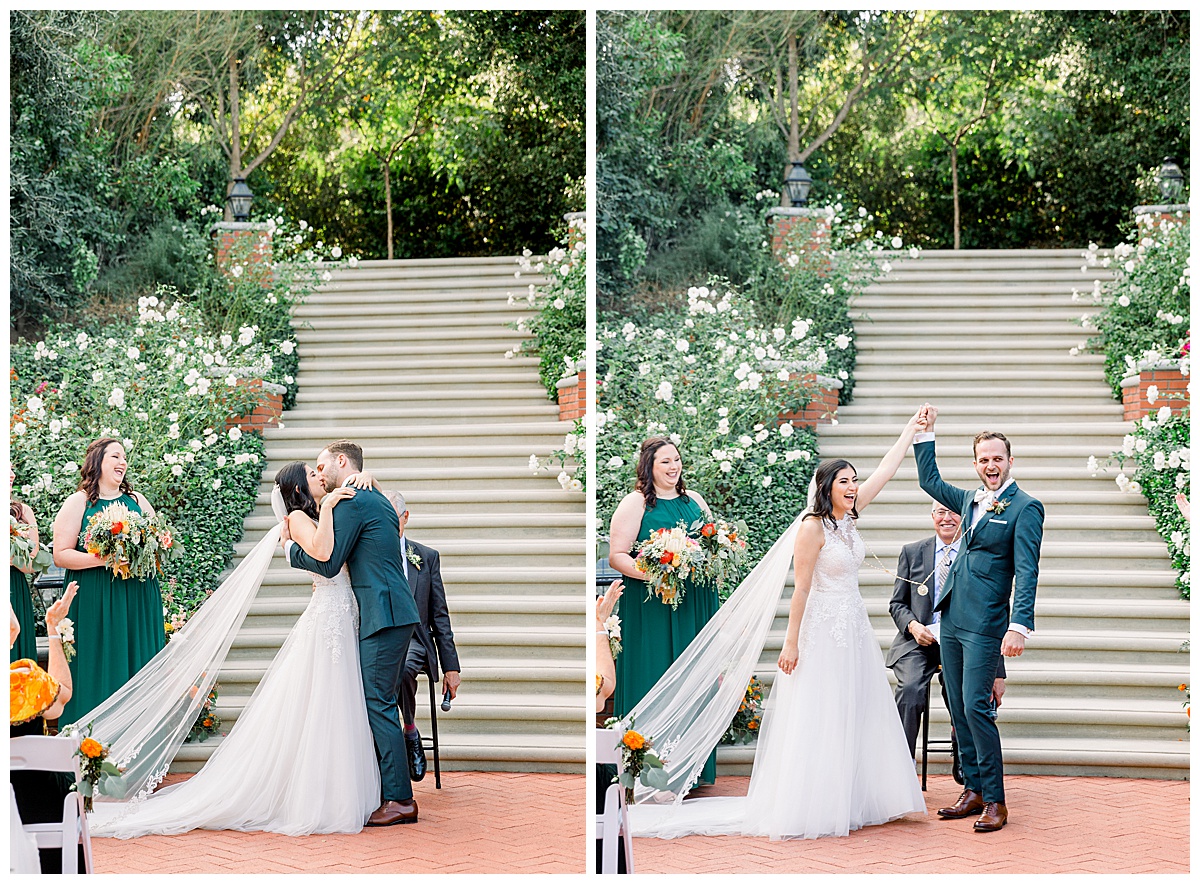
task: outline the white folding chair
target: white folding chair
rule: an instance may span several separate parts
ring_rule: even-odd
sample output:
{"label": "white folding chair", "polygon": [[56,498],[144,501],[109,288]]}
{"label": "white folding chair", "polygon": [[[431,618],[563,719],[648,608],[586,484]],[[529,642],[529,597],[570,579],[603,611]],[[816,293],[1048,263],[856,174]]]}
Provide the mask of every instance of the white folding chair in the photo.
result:
{"label": "white folding chair", "polygon": [[[616,874],[618,867],[618,850],[623,848],[627,873],[632,874],[634,870],[632,850],[632,838],[624,787],[617,783],[612,783],[606,788],[603,812],[596,817],[596,837],[601,840],[601,867],[598,871],[603,874]],[[597,728],[595,732],[596,764],[614,764],[621,770],[621,760],[620,741],[623,733],[617,729]],[[597,789],[601,788],[605,784],[597,783]]]}
{"label": "white folding chair", "polygon": [[[78,873],[78,844],[83,846],[85,873],[93,874],[93,860],[87,816],[83,809],[83,796],[77,791],[71,791],[64,799],[62,821],[53,823],[23,824],[23,830],[33,836],[39,848],[62,848],[62,873],[67,874]],[[10,738],[10,770],[66,772],[72,774],[78,787],[80,779],[75,752],[77,743],[69,737],[27,735]]]}

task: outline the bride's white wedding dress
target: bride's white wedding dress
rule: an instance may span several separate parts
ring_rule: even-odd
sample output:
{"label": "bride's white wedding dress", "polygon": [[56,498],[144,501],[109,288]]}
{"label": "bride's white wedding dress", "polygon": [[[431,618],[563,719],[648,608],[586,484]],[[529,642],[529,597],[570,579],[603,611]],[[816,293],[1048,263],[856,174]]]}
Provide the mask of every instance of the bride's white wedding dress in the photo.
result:
{"label": "bride's white wedding dress", "polygon": [[669,805],[639,804],[630,808],[633,835],[671,838],[694,834],[769,836],[772,840],[846,835],[852,830],[893,820],[910,813],[925,813],[925,804],[885,671],[884,661],[859,590],[857,573],[864,557],[864,546],[852,519],[847,518],[833,527],[825,523],[825,541],[818,556],[798,638],[799,661],[791,676],[778,671],[765,710],[747,797],[702,798]]}
{"label": "bride's white wedding dress", "polygon": [[96,802],[91,828],[93,836],[127,838],[148,834],[179,834],[196,828],[275,832],[290,835],[358,832],[380,801],[380,779],[366,710],[358,656],[358,607],[345,569],[332,580],[314,575],[314,595],[234,725],[201,770],[186,781],[125,803]]}

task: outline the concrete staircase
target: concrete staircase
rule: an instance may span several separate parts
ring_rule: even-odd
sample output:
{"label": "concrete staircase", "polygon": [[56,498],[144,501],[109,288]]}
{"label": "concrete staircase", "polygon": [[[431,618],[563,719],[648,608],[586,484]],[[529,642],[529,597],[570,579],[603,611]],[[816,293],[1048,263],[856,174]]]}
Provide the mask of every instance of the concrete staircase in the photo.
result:
{"label": "concrete staircase", "polygon": [[[513,257],[439,260],[362,261],[356,269],[342,269],[294,312],[301,357],[296,407],[283,415],[282,427],[266,432],[266,463],[258,499],[237,552],[240,557],[275,524],[269,496],[277,468],[293,460],[313,461],[326,443],[345,436],[363,445],[366,464],[382,485],[404,492],[411,514],[406,534],[438,550],[464,679],[451,713],[438,713],[442,762],[449,769],[580,771],[584,770],[585,582],[584,495],[563,492],[553,475],[536,475],[528,469],[529,456],[560,448],[567,429],[538,379],[536,358],[504,358],[504,352],[526,337],[506,325],[529,311],[507,303],[509,291],[523,295],[532,278],[515,279]],[[277,555],[221,672],[218,714],[231,727],[312,594],[311,581]],[[173,769],[196,770],[219,741],[182,746]],[[424,679],[418,685],[418,724],[429,734]]]}
{"label": "concrete staircase", "polygon": [[[1073,287],[1089,293],[1098,268],[1083,274],[1078,250],[925,252],[917,260],[902,258],[853,305],[859,358],[853,404],[839,408],[839,424],[820,428],[822,458],[845,457],[867,476],[915,409],[927,400],[941,410],[936,427],[942,476],[964,488],[979,484],[971,464],[971,439],[982,429],[998,429],[1011,438],[1015,479],[1046,506],[1046,519],[1036,611],[1037,628],[1022,657],[1008,661],[1008,688],[999,717],[1008,773],[1187,778],[1190,752],[1178,684],[1189,681],[1189,657],[1178,649],[1189,633],[1189,603],[1178,599],[1166,545],[1157,534],[1143,497],[1119,491],[1109,476],[1092,477],[1085,467],[1089,454],[1104,459],[1130,429],[1103,378],[1101,355],[1068,355],[1089,334],[1071,321],[1096,308],[1071,301]],[[896,561],[901,545],[931,535],[930,500],[918,487],[912,456],[863,517],[861,529],[869,550],[859,579],[882,648],[888,648],[896,632],[888,607]],[[772,671],[786,624],[787,589],[760,669]],[[748,773],[753,749],[722,749],[723,771]],[[933,736],[945,736],[949,718],[939,697],[932,702]],[[931,767],[943,773],[948,768],[941,755],[931,757]]]}

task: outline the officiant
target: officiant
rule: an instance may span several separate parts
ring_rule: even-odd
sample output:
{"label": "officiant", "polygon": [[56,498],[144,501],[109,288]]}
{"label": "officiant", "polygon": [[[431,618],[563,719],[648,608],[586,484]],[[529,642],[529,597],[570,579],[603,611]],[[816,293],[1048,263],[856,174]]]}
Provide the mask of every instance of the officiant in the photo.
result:
{"label": "officiant", "polygon": [[400,521],[401,556],[405,574],[414,595],[421,622],[410,643],[399,693],[399,707],[402,719],[412,781],[421,781],[426,774],[427,764],[416,723],[416,703],[417,675],[425,671],[432,681],[438,679],[439,665],[442,673],[441,692],[454,698],[461,682],[459,661],[455,645],[440,568],[439,552],[404,536],[409,513],[405,499],[399,491],[386,491],[386,495],[393,504]]}
{"label": "officiant", "polygon": [[[891,616],[899,631],[886,655],[885,664],[894,671],[897,681],[895,699],[911,754],[915,757],[916,739],[924,711],[929,683],[940,667],[940,648],[937,638],[940,615],[933,611],[961,542],[961,515],[935,501],[932,506],[933,536],[905,545],[899,556],[894,591],[889,605]],[[1005,690],[1006,672],[1002,655],[997,667],[992,696],[995,707],[999,707]],[[956,744],[954,759],[955,780],[961,782]]]}

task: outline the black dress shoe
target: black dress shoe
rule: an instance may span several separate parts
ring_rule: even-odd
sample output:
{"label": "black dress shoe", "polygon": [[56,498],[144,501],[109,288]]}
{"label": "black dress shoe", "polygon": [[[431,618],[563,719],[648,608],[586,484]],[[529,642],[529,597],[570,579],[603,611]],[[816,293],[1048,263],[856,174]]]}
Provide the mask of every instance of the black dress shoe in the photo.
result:
{"label": "black dress shoe", "polygon": [[405,733],[404,737],[408,754],[409,773],[412,781],[419,782],[424,778],[427,768],[427,764],[423,749],[419,732],[415,730]]}
{"label": "black dress shoe", "polygon": [[955,736],[952,730],[951,737],[952,763],[952,776],[955,782],[960,786],[965,784],[958,744]]}

